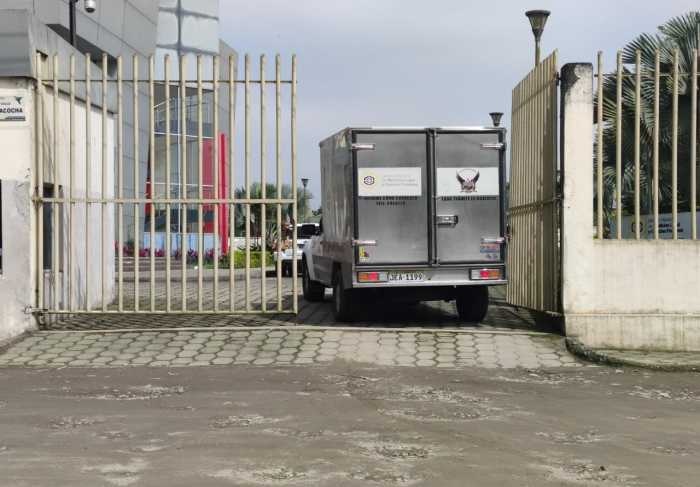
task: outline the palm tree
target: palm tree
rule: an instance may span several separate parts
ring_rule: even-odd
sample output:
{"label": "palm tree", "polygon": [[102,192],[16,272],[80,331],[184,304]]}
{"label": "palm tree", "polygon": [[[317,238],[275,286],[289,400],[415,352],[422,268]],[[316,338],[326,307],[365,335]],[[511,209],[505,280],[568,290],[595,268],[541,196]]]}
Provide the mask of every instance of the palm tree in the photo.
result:
{"label": "palm tree", "polygon": [[[641,97],[640,164],[640,203],[642,215],[651,213],[653,178],[652,163],[653,159],[654,109],[654,82],[655,58],[658,50],[660,56],[659,145],[659,200],[660,212],[670,212],[672,204],[671,177],[673,81],[672,77],[674,53],[679,50],[679,72],[688,74],[692,72],[693,50],[698,48],[700,33],[700,12],[691,12],[682,16],[671,19],[658,28],[659,34],[643,34],[622,49],[622,62],[627,65],[636,63],[637,52],[640,53],[642,74]],[[605,77],[603,92],[603,120],[604,126],[603,143],[604,207],[606,214],[605,220],[608,225],[614,212],[616,181],[616,121],[617,77],[613,74]],[[622,89],[622,174],[623,214],[632,214],[634,210],[634,156],[635,84],[634,73],[625,67]],[[679,211],[689,211],[690,191],[690,163],[691,93],[690,76],[680,75],[679,80],[678,164]]]}
{"label": "palm tree", "polygon": [[[251,237],[261,237],[262,207],[260,204],[251,205]],[[267,236],[276,235],[277,229],[276,221],[277,219],[277,212],[276,205],[269,203],[266,207]],[[245,227],[246,205],[239,204],[235,206],[235,231],[236,235],[245,235]],[[262,197],[262,185],[258,182],[253,182],[250,188],[250,197],[254,199],[258,199]],[[282,205],[282,222],[292,222],[293,210],[292,205]],[[277,189],[276,185],[267,183],[266,186],[266,194],[267,198],[277,198]],[[290,185],[284,184],[281,188],[281,198],[286,199],[292,198],[292,189]],[[302,188],[297,188],[297,193],[296,198],[300,216],[303,203],[304,194]],[[235,190],[235,198],[246,198],[246,189],[242,187]],[[307,190],[306,195],[307,200],[313,196]]]}

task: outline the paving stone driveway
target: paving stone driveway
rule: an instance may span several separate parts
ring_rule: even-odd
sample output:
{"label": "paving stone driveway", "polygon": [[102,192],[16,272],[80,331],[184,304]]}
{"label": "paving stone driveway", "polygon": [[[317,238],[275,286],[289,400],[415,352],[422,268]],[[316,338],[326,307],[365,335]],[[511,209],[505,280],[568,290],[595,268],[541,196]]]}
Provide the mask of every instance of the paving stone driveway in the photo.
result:
{"label": "paving stone driveway", "polygon": [[580,367],[580,363],[568,354],[560,337],[538,333],[422,330],[322,329],[310,327],[281,328],[277,327],[246,329],[120,332],[39,332],[12,347],[0,357],[0,367],[15,366],[44,367],[109,367],[132,366],[175,367],[242,364],[263,365],[309,365],[340,360],[385,366],[513,368]]}

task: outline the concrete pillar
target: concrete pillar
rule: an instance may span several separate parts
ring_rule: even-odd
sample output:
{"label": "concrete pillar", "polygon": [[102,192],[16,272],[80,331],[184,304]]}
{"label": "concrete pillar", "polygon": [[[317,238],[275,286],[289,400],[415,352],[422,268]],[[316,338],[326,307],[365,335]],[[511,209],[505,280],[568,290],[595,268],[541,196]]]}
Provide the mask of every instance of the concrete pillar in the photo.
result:
{"label": "concrete pillar", "polygon": [[577,303],[589,301],[585,296],[594,284],[592,264],[594,240],[592,234],[593,220],[593,64],[584,63],[566,64],[561,70],[561,127],[563,182],[562,225],[561,239],[562,251],[562,294],[564,314],[576,311]]}

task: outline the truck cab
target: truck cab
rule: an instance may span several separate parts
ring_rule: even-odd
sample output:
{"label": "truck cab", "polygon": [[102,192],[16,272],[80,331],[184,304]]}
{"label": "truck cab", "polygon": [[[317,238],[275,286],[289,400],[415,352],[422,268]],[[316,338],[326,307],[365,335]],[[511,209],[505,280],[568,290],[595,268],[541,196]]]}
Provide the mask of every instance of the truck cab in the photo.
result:
{"label": "truck cab", "polygon": [[293,248],[291,234],[285,237],[282,249],[275,251],[274,256],[274,262],[281,261],[282,272],[284,276],[292,277],[293,271],[292,263],[295,258],[299,263],[302,258],[302,251],[311,238],[320,233],[320,227],[319,223],[302,223],[296,225],[297,233],[297,249]]}
{"label": "truck cab", "polygon": [[488,308],[488,286],[506,284],[505,195],[505,130],[497,127],[457,127],[453,128],[347,128],[321,142],[322,203],[324,219],[320,234],[311,239],[304,249],[302,272],[304,296],[309,300],[322,300],[325,288],[333,288],[335,316],[340,320],[351,320],[359,304],[399,301],[410,302],[438,300],[456,300],[460,318],[470,322],[482,322]]}

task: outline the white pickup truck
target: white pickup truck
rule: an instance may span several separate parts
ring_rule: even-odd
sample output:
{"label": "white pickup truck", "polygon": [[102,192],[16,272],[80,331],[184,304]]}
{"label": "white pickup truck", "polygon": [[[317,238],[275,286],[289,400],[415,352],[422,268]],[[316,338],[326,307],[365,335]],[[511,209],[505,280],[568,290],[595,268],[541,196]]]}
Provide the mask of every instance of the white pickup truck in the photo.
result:
{"label": "white pickup truck", "polygon": [[[296,258],[299,264],[301,263],[303,249],[308,241],[314,236],[320,234],[320,225],[317,223],[302,223],[297,225],[297,249],[292,248],[291,243],[288,248],[274,253],[275,262],[281,259],[282,267],[282,272],[284,276],[291,277],[293,273],[292,261]],[[298,266],[299,272],[301,275],[301,266]]]}

